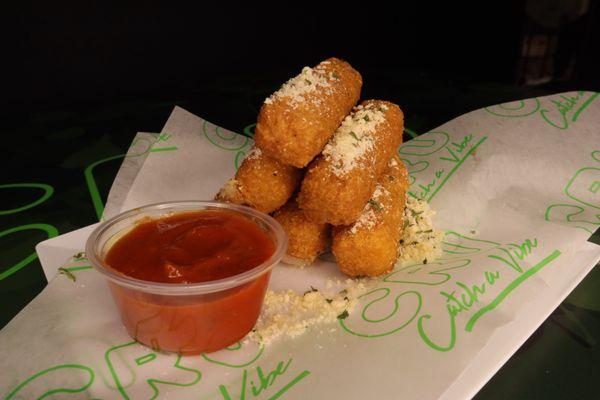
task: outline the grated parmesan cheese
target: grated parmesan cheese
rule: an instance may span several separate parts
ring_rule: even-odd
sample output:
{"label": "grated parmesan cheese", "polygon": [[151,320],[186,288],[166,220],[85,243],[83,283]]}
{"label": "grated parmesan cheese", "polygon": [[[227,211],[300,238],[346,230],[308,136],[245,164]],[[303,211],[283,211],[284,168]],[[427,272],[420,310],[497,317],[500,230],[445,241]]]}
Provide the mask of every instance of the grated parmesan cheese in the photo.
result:
{"label": "grated parmesan cheese", "polygon": [[387,212],[381,200],[382,197],[389,197],[390,193],[382,185],[378,184],[371,198],[365,206],[358,220],[353,223],[350,229],[350,234],[355,234],[360,229],[364,228],[368,229],[373,227],[381,216],[381,212]]}
{"label": "grated parmesan cheese", "polygon": [[216,197],[218,199],[231,200],[237,198],[239,193],[239,182],[234,178],[228,180],[220,190]]}
{"label": "grated parmesan cheese", "polygon": [[326,160],[330,162],[333,173],[337,176],[343,176],[358,166],[366,153],[374,147],[374,139],[372,133],[380,123],[385,121],[384,111],[388,109],[386,105],[378,105],[370,103],[365,106],[360,105],[355,108],[353,113],[345,118],[333,137],[325,147],[323,153]]}
{"label": "grated parmesan cheese", "polygon": [[[264,345],[268,345],[283,336],[296,337],[304,333],[308,327],[322,323],[331,323],[352,314],[360,296],[366,293],[375,281],[371,279],[348,279],[345,283],[345,288],[336,292],[325,292],[312,288],[303,294],[290,290],[275,292],[268,289],[265,298],[262,312],[255,327],[248,335],[249,339]],[[326,289],[330,289],[334,286],[331,282],[327,282]]]}
{"label": "grated parmesan cheese", "polygon": [[261,149],[256,146],[253,146],[248,153],[246,157],[246,159],[248,159],[250,160],[259,158],[262,154],[262,153]]}
{"label": "grated parmesan cheese", "polygon": [[[316,90],[318,86],[325,88],[331,87],[330,81],[335,80],[334,77],[326,72],[324,65],[330,64],[325,60],[314,68],[304,67],[300,74],[284,83],[281,88],[264,101],[265,104],[270,104],[279,99],[288,98],[292,106],[306,101],[306,95]],[[320,98],[314,98],[313,102],[320,104]],[[334,92],[328,89],[325,94],[331,94]]]}
{"label": "grated parmesan cheese", "polygon": [[421,262],[426,263],[434,260],[440,256],[442,251],[441,244],[444,234],[442,231],[434,229],[432,219],[435,213],[426,201],[421,199],[417,199],[408,195],[404,212],[404,227],[403,234],[400,244],[399,258],[396,266],[402,266],[410,263]]}
{"label": "grated parmesan cheese", "polygon": [[[360,297],[369,291],[380,281],[376,278],[363,278],[359,279],[348,279],[344,282],[328,280],[323,291],[311,287],[303,295],[292,290],[278,291],[267,290],[261,314],[254,328],[248,335],[246,339],[266,346],[284,337],[294,338],[303,334],[309,327],[319,324],[335,322],[352,314]],[[435,213],[424,200],[419,200],[409,196],[404,210],[405,224],[397,266],[417,261],[422,262],[425,258],[430,262],[441,254],[441,241],[444,233],[433,228],[432,218]],[[390,193],[378,185],[373,194],[374,201]],[[370,202],[365,208],[373,212],[373,206]]]}

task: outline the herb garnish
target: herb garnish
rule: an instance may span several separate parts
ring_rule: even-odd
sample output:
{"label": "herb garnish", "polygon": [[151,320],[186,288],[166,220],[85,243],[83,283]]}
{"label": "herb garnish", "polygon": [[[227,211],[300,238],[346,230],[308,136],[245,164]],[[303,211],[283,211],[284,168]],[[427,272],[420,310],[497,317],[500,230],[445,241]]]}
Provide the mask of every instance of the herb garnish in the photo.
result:
{"label": "herb garnish", "polygon": [[66,276],[66,277],[74,282],[76,281],[76,277],[75,276],[72,272],[67,269],[63,267],[61,267],[57,269],[61,272],[59,273],[62,274]]}
{"label": "herb garnish", "polygon": [[360,141],[360,140],[354,131],[350,131],[349,133],[355,140]]}
{"label": "herb garnish", "polygon": [[349,315],[348,311],[346,310],[345,309],[342,313],[337,316],[338,319],[342,320],[346,319]]}
{"label": "herb garnish", "polygon": [[316,292],[318,292],[318,289],[314,288],[311,284],[310,288],[312,289],[305,291],[307,292],[304,292],[303,296],[309,293]]}
{"label": "herb garnish", "polygon": [[377,211],[382,211],[383,209],[382,205],[378,202],[376,200],[370,199],[369,199],[368,203]]}

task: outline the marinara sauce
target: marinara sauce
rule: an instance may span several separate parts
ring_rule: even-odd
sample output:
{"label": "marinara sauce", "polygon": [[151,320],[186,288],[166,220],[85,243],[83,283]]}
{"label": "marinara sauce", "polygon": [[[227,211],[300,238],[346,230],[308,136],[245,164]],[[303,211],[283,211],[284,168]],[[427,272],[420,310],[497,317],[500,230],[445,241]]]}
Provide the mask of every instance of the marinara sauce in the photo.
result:
{"label": "marinara sauce", "polygon": [[[163,283],[186,284],[215,281],[234,276],[250,270],[268,260],[275,251],[275,243],[268,234],[252,220],[234,212],[223,210],[204,210],[179,213],[156,219],[141,220],[135,226],[112,245],[103,260],[110,268],[124,275],[146,281]],[[219,350],[241,339],[253,327],[260,312],[270,273],[266,272],[254,280],[232,288],[216,292],[193,295],[169,295],[148,293],[109,283],[127,331],[138,341],[156,349],[177,352],[181,354],[194,354]]]}

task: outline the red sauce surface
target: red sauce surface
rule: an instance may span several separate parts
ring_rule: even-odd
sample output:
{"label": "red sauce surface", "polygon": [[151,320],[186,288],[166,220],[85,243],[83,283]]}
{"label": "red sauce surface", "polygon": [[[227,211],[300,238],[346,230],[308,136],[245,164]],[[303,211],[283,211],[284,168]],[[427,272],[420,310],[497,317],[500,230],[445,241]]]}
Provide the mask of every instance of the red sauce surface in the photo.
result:
{"label": "red sauce surface", "polygon": [[105,262],[112,268],[128,276],[154,282],[181,283],[195,283],[216,280],[239,274],[260,265],[273,254],[275,245],[266,232],[249,219],[232,212],[217,210],[205,210],[180,213],[166,217],[142,221],[120,239],[109,249]]}
{"label": "red sauce surface", "polygon": [[[230,211],[203,211],[182,213],[159,219],[142,221],[109,249],[105,262],[114,269],[129,276],[150,281],[180,283],[201,282],[219,279],[247,271],[267,260],[274,252],[275,244],[265,232],[251,220]],[[255,324],[261,309],[270,275],[267,271],[255,279],[236,287],[213,293],[190,295],[169,295],[144,292],[109,282],[110,288],[124,324],[129,334],[137,341],[158,350],[164,350],[190,355],[220,350],[243,338]]]}

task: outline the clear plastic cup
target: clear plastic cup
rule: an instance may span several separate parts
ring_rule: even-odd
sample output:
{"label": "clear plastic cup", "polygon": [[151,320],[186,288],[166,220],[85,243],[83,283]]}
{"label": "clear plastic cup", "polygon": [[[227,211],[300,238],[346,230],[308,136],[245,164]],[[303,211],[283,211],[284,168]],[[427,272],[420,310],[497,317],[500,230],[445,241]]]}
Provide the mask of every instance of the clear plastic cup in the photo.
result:
{"label": "clear plastic cup", "polygon": [[[122,321],[128,332],[135,340],[154,349],[189,355],[215,351],[227,347],[244,337],[254,326],[259,316],[272,268],[281,260],[287,248],[287,237],[280,224],[268,215],[244,206],[208,201],[179,201],[149,205],[124,212],[100,224],[92,233],[86,242],[86,255],[97,271],[106,277],[115,302],[120,313]],[[236,213],[252,221],[267,233],[275,245],[274,253],[264,263],[240,274],[217,280],[187,284],[151,282],[127,276],[107,266],[103,261],[111,246],[134,227],[138,221],[148,217],[159,218],[179,213],[200,210],[225,210]]]}

